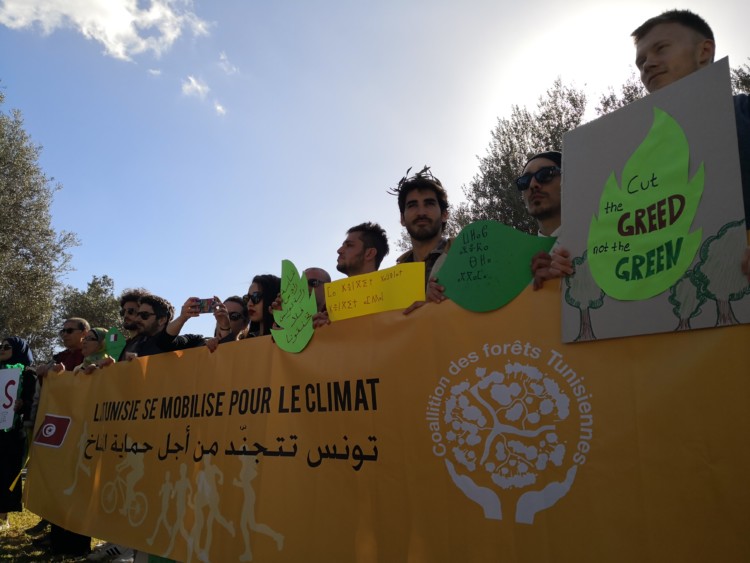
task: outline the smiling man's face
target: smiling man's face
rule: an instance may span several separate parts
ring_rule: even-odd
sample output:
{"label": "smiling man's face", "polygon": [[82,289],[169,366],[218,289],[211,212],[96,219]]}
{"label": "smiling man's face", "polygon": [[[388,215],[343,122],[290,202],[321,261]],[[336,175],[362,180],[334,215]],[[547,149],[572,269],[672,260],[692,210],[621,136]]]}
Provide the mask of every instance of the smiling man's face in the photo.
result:
{"label": "smiling man's face", "polygon": [[715,46],[714,41],[703,37],[696,31],[678,23],[663,23],[655,26],[636,42],[636,66],[639,70],[642,83],[648,92],[653,92],[678,80],[713,62]]}

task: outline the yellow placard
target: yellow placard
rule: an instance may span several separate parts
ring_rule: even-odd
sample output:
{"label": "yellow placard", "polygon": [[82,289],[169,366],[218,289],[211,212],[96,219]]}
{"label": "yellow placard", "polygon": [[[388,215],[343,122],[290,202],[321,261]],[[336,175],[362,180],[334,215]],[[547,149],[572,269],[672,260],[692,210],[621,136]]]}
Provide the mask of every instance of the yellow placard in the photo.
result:
{"label": "yellow placard", "polygon": [[331,321],[343,320],[365,315],[406,308],[416,301],[423,301],[425,297],[424,274],[424,261],[400,264],[384,270],[350,277],[325,284],[326,298],[326,307]]}
{"label": "yellow placard", "polygon": [[299,354],[284,353],[266,336],[223,345],[214,353],[196,348],[122,363],[92,375],[52,374],[45,380],[27,482],[27,508],[69,529],[181,561],[438,562],[473,561],[534,562],[745,561],[750,551],[750,450],[743,446],[750,423],[750,390],[745,351],[750,334],[750,325],[575,344],[560,343],[559,289],[549,282],[541,291],[527,290],[503,308],[489,313],[471,313],[450,302],[428,304],[406,317],[397,311],[361,317],[327,327]]}

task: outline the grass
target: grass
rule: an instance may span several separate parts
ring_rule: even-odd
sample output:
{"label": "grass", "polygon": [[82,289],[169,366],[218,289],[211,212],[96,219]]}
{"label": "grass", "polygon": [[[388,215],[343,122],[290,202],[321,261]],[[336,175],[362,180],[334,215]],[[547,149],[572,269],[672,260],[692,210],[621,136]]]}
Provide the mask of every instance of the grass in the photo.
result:
{"label": "grass", "polygon": [[[21,513],[15,512],[9,514],[10,528],[0,532],[0,561],[9,561],[15,563],[37,563],[41,562],[58,563],[75,563],[86,561],[85,557],[54,555],[50,553],[48,549],[36,547],[32,542],[33,538],[25,535],[23,531],[39,523],[40,517],[24,509]],[[91,542],[98,543],[98,539]]]}

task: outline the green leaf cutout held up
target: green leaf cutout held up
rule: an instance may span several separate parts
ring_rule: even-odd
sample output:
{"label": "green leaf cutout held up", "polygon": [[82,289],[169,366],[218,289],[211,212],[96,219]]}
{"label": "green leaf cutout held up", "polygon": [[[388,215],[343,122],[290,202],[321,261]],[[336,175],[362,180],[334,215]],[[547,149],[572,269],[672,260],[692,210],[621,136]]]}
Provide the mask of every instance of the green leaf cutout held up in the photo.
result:
{"label": "green leaf cutout held up", "polygon": [[462,307],[471,311],[484,312],[500,308],[520,294],[532,279],[531,262],[534,255],[540,251],[548,252],[555,243],[556,238],[532,236],[495,221],[479,221],[467,225],[453,241],[445,262],[438,272],[439,283],[445,287],[445,295]]}
{"label": "green leaf cutout held up", "polygon": [[282,328],[270,330],[277,345],[284,351],[296,353],[302,351],[312,338],[314,332],[312,318],[317,311],[315,294],[309,292],[307,279],[304,273],[300,276],[297,269],[290,260],[282,260],[282,281],[281,285],[282,309],[273,311],[274,321]]}
{"label": "green leaf cutout held up", "polygon": [[624,166],[619,186],[614,172],[609,176],[600,200],[598,217],[592,217],[588,238],[587,250],[591,273],[599,287],[610,297],[620,300],[645,300],[663,292],[675,283],[690,266],[702,241],[702,228],[689,233],[704,187],[704,164],[700,165],[693,178],[689,178],[690,150],[687,139],[680,125],[668,113],[654,107],[654,118],[650,131]]}

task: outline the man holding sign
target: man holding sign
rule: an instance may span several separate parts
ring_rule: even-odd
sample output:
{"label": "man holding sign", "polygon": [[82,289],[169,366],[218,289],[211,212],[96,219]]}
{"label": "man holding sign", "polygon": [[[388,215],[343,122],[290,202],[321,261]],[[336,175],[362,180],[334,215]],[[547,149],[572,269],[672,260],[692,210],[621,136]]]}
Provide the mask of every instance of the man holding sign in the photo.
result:
{"label": "man holding sign", "polygon": [[[699,16],[687,10],[671,10],[649,19],[636,29],[632,34],[636,50],[636,65],[640,72],[641,81],[648,92],[652,93],[712,63],[715,55],[715,42],[713,33],[709,25]],[[746,94],[734,95],[734,101],[746,226],[750,228],[750,97]],[[743,273],[750,279],[750,247],[745,252],[742,263]]]}
{"label": "man holding sign", "polygon": [[[524,167],[522,175],[516,179],[517,187],[521,193],[527,212],[537,221],[539,236],[558,237],[561,227],[561,196],[562,154],[558,151],[545,151],[529,158]],[[552,254],[541,251],[533,257],[531,267],[534,278],[534,289],[540,289],[544,281],[573,273],[568,251],[555,246]]]}

